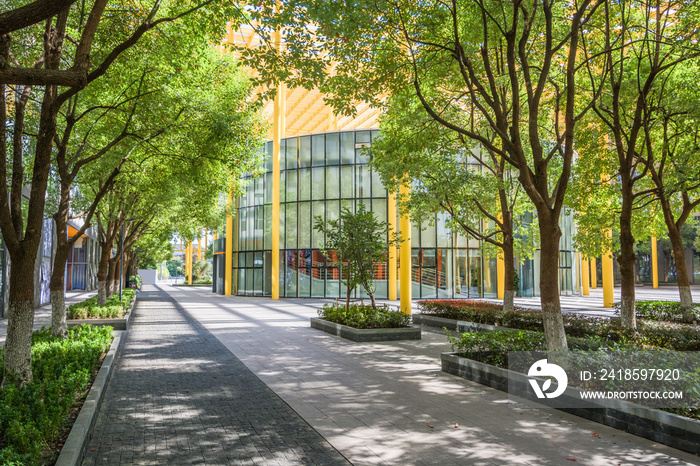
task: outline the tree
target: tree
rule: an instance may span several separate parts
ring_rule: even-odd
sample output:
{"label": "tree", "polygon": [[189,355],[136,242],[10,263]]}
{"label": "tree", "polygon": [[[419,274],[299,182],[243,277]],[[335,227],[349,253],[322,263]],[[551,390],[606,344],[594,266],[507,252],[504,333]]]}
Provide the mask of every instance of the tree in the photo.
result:
{"label": "tree", "polygon": [[[266,43],[272,43],[274,30],[285,30],[285,47],[280,52],[268,47],[241,51],[249,64],[261,72],[259,81],[264,84],[285,80],[290,86],[309,87],[316,84],[329,95],[327,101],[340,110],[351,111],[358,100],[381,104],[386,94],[411,86],[427,113],[436,121],[503,159],[517,170],[519,181],[537,213],[540,239],[540,289],[544,326],[548,348],[566,350],[567,346],[560,305],[558,280],[560,228],[559,224],[573,159],[575,126],[589,108],[590,101],[581,105],[577,97],[577,71],[580,67],[579,42],[582,31],[604,0],[584,0],[576,3],[547,0],[525,1],[459,1],[424,4],[406,1],[373,0],[339,4],[316,0],[283,2],[279,7],[260,5],[250,13],[262,24],[258,31]],[[461,113],[470,114],[455,121],[449,117]]]}
{"label": "tree", "polygon": [[359,204],[356,213],[352,212],[348,206],[344,203],[338,218],[324,222],[322,216],[317,216],[315,220],[314,229],[326,235],[326,240],[323,252],[327,259],[332,262],[333,266],[342,267],[345,280],[341,282],[346,286],[346,309],[348,309],[353,290],[358,286],[362,286],[368,294],[373,308],[376,308],[373,280],[375,262],[387,261],[388,247],[397,247],[401,239],[394,234],[390,239],[388,224],[377,220],[371,212],[366,210],[364,204]]}
{"label": "tree", "polygon": [[[606,2],[603,16],[598,24],[591,24],[593,32],[585,38],[583,49],[588,56],[587,67],[593,89],[601,82],[604,87],[599,99],[592,99],[594,111],[609,137],[606,143],[612,147],[617,160],[616,168],[617,182],[620,193],[620,213],[619,218],[620,252],[618,259],[621,276],[621,324],[627,328],[636,328],[635,304],[635,262],[633,224],[633,210],[651,194],[662,195],[664,188],[650,189],[641,187],[655,171],[654,155],[660,149],[652,136],[661,120],[659,110],[665,103],[664,88],[672,71],[685,61],[698,56],[698,51],[689,46],[697,39],[698,5],[693,2],[672,1],[668,2],[649,1],[640,3],[618,2]],[[675,222],[668,218],[666,223],[670,230],[676,230]]]}
{"label": "tree", "polygon": [[503,159],[474,145],[429,117],[418,100],[411,93],[393,95],[380,120],[381,136],[371,147],[371,165],[379,173],[386,188],[397,193],[401,184],[413,182],[410,194],[399,199],[400,205],[411,212],[412,219],[418,223],[434,220],[434,215],[448,213],[450,225],[453,229],[490,245],[497,251],[502,251],[505,271],[504,290],[504,309],[513,311],[515,290],[515,256],[532,257],[535,245],[532,240],[536,233],[530,231],[537,223],[515,222],[516,218],[533,209],[517,182],[517,177]]}
{"label": "tree", "polygon": [[[5,123],[0,134],[0,229],[11,259],[9,302],[9,318],[4,363],[5,381],[15,380],[22,385],[31,379],[31,335],[33,316],[33,268],[41,236],[47,185],[51,169],[51,157],[57,129],[57,116],[62,107],[88,85],[105,75],[116,60],[148,32],[159,26],[199,11],[198,21],[190,22],[190,31],[222,31],[226,21],[240,17],[237,7],[228,2],[208,0],[175,2],[158,0],[136,3],[126,0],[113,5],[106,15],[107,0],[95,0],[63,8],[42,27],[31,26],[15,31],[16,41],[6,35],[0,37],[0,114]],[[22,205],[22,192],[26,184],[30,189],[25,221]],[[16,98],[13,106],[7,106],[8,87],[6,83],[18,83],[12,90]],[[108,39],[93,47],[97,33]],[[31,160],[24,160],[28,151],[34,152]],[[33,84],[47,84],[41,89],[35,88]],[[25,178],[25,170],[31,170],[31,176]],[[16,66],[9,69],[9,60]],[[11,8],[20,3],[12,1]]]}

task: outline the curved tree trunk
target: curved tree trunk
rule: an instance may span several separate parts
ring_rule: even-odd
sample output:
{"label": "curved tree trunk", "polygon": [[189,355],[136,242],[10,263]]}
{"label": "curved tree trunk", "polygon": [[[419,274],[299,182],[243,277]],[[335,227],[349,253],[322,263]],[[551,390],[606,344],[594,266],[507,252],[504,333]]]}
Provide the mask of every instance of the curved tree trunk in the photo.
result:
{"label": "curved tree trunk", "polygon": [[[24,255],[17,255],[13,257],[10,273],[9,301],[7,335],[4,356],[4,372],[3,387],[12,380],[23,386],[32,380],[31,361],[31,341],[34,317],[34,258],[31,253]],[[35,252],[35,257],[37,248],[32,248]]]}
{"label": "curved tree trunk", "polygon": [[635,306],[635,264],[636,256],[634,252],[634,246],[635,240],[632,233],[632,228],[633,188],[626,171],[622,171],[621,187],[622,201],[620,220],[620,254],[617,259],[620,268],[621,278],[621,324],[623,328],[630,329],[637,329]]}
{"label": "curved tree trunk", "polygon": [[547,343],[548,350],[568,350],[567,341],[563,321],[560,302],[558,277],[559,263],[559,241],[561,233],[557,218],[551,215],[539,215],[539,224],[541,243],[540,268],[540,290],[544,329]]}

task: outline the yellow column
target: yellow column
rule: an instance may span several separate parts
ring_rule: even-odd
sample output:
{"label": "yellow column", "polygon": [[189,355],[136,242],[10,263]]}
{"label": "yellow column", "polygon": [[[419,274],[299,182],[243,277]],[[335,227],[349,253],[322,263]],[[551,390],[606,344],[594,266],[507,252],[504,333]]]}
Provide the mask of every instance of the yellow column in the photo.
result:
{"label": "yellow column", "polygon": [[198,261],[200,261],[202,260],[202,256],[201,237],[201,229],[200,231],[200,235],[198,238]]}
{"label": "yellow column", "polygon": [[[614,294],[613,292],[614,286],[613,263],[612,252],[605,251],[602,256],[601,262],[602,266],[602,279],[603,289],[604,307],[609,308],[613,307],[614,301]],[[608,229],[606,234],[610,239],[612,236],[612,229]]]}
{"label": "yellow column", "polygon": [[[411,225],[409,216],[407,213],[400,216],[400,230],[403,240],[400,247],[400,305],[401,311],[405,314],[412,314],[411,305],[411,238]],[[411,188],[407,185],[402,185],[400,189],[401,195],[408,195]]]}
{"label": "yellow column", "polygon": [[[393,246],[389,246],[388,267],[388,298],[391,300],[397,300],[397,248]],[[396,231],[396,220],[397,216],[396,207],[396,193],[390,193],[388,199],[388,221],[390,238]]]}
{"label": "yellow column", "polygon": [[581,262],[582,278],[581,276],[582,284],[582,292],[584,296],[588,296],[590,294],[589,291],[590,276],[589,275],[589,263],[588,259],[582,259]]}
{"label": "yellow column", "polygon": [[504,299],[505,274],[505,270],[504,257],[502,250],[497,257],[497,299]]}
{"label": "yellow column", "polygon": [[590,262],[591,287],[593,289],[597,289],[597,273],[596,258],[592,258],[591,257]]}
{"label": "yellow column", "polygon": [[[230,296],[232,291],[232,278],[233,272],[232,268],[233,262],[233,239],[234,233],[233,216],[228,214],[226,221],[225,256],[224,287],[224,295]],[[231,188],[228,195],[228,204],[232,209],[233,203],[233,193]]]}
{"label": "yellow column", "polygon": [[193,247],[193,243],[190,241],[188,241],[187,256],[188,267],[187,272],[188,284],[192,285],[192,274],[193,270],[192,263]]}
{"label": "yellow column", "polygon": [[653,288],[656,289],[658,288],[658,266],[657,243],[657,238],[654,236],[652,236],[651,241],[651,248],[652,270],[652,280]]}
{"label": "yellow column", "polygon": [[[280,184],[281,171],[280,162],[281,140],[284,136],[285,130],[285,87],[284,83],[280,83],[277,88],[277,92],[274,100],[273,111],[273,126],[272,130],[273,148],[273,170],[272,177],[273,181],[272,194],[272,210],[271,215],[272,219],[271,286],[271,298],[275,300],[279,299],[280,283],[280,272],[279,268],[280,258],[279,230],[280,204]],[[280,31],[276,30],[273,36],[274,44],[277,50],[281,51],[281,40]],[[276,8],[279,9],[280,1],[276,1]]]}
{"label": "yellow column", "polygon": [[[240,240],[240,198],[236,196],[235,203],[235,207],[233,219],[233,258],[232,265],[236,265],[236,269],[238,273],[239,262]],[[232,276],[232,295],[238,295],[239,291],[239,285],[238,274]]]}

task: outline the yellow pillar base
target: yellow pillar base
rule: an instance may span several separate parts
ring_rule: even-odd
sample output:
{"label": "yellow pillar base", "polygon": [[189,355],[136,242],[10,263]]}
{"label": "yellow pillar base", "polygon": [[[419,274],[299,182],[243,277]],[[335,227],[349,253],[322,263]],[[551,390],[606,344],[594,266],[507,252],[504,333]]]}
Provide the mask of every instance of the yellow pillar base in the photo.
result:
{"label": "yellow pillar base", "polygon": [[499,253],[497,260],[497,299],[504,300],[505,280],[505,267],[503,253]]}
{"label": "yellow pillar base", "polygon": [[590,259],[590,268],[591,284],[591,288],[593,289],[597,289],[597,271],[596,260],[597,259],[594,258]]}
{"label": "yellow pillar base", "polygon": [[590,292],[589,291],[589,284],[590,280],[589,267],[589,259],[582,259],[581,263],[582,277],[582,294],[585,296],[589,296]]}
{"label": "yellow pillar base", "polygon": [[[403,240],[400,247],[400,306],[401,312],[408,315],[412,314],[411,299],[412,299],[411,292],[412,280],[411,276],[412,272],[411,255],[411,225],[409,215],[402,215],[400,219],[400,231]],[[401,194],[406,195],[409,191],[409,186],[401,185]]]}

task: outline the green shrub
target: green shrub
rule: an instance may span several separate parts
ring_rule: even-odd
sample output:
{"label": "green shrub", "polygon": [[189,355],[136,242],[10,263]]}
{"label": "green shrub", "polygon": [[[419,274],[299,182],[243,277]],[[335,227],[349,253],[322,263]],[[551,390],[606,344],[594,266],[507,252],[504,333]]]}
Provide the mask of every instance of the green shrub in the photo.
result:
{"label": "green shrub", "polygon": [[473,333],[469,332],[462,333],[456,337],[448,334],[448,340],[452,345],[452,351],[478,361],[502,367],[507,368],[508,351],[546,351],[546,344],[544,332],[499,330],[498,331],[482,332]]}
{"label": "green shrub", "polygon": [[[682,322],[683,318],[684,310],[680,302],[660,301],[636,301],[635,306],[636,316],[641,319],[659,321]],[[696,317],[700,314],[700,305],[694,304],[693,308],[693,312]],[[617,301],[614,305],[616,314],[620,315],[621,303]]]}
{"label": "green shrub", "polygon": [[[76,399],[87,387],[94,370],[111,343],[112,327],[95,327],[84,325],[68,329],[69,335],[66,339],[52,338],[50,329],[43,329],[34,333],[32,339],[32,360],[33,380],[22,388],[9,381],[5,388],[0,389],[0,464],[34,464],[39,461],[42,450],[57,437]],[[4,352],[0,349],[0,383],[2,380]]]}
{"label": "green shrub", "polygon": [[[596,341],[607,344],[629,345],[641,348],[660,348],[681,351],[700,351],[700,326],[650,320],[640,322],[637,331],[622,329],[612,323],[610,319],[605,317],[595,317],[569,313],[562,316],[567,336]],[[503,311],[500,305],[470,301],[448,300],[419,301],[422,312],[427,314],[479,323],[530,331],[543,331],[541,311],[535,310],[518,309],[509,312]],[[481,309],[477,304],[485,304]]]}
{"label": "green shrub", "polygon": [[96,296],[87,299],[79,303],[72,304],[67,310],[68,319],[86,319],[109,318],[121,318],[129,308],[136,294],[135,290],[127,288],[122,291],[122,301],[119,301],[119,296],[116,294],[107,299],[107,303],[102,306],[98,305]]}
{"label": "green shrub", "polygon": [[131,275],[128,280],[128,284],[130,285],[135,284],[137,288],[141,288],[142,282],[142,278],[138,275]]}
{"label": "green shrub", "polygon": [[318,311],[319,316],[325,320],[359,329],[386,328],[394,328],[407,327],[410,323],[410,315],[404,314],[396,310],[392,310],[387,307],[380,307],[375,309],[370,306],[364,306],[353,304],[346,310],[344,305],[326,305]]}

